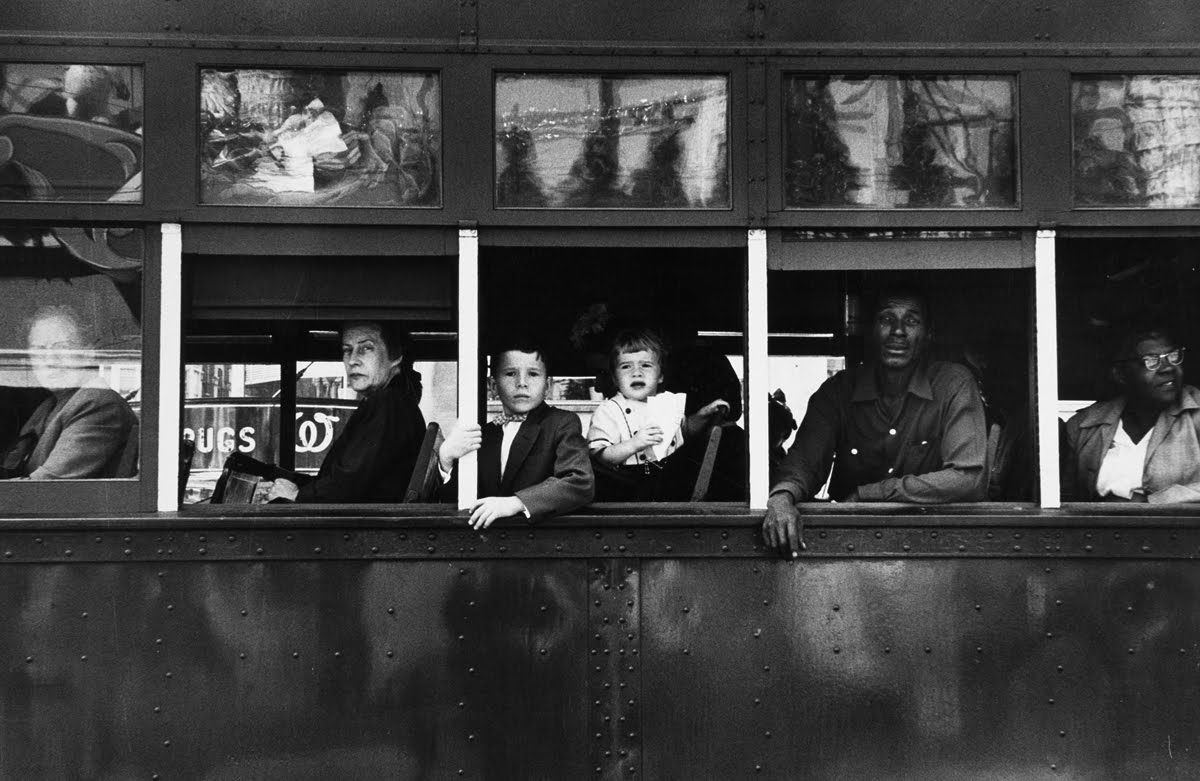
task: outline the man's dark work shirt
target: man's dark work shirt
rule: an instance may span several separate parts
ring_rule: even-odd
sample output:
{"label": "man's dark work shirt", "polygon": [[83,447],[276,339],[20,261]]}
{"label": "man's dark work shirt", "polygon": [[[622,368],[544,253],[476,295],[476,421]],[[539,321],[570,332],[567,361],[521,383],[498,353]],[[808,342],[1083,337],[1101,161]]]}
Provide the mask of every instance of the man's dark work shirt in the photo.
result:
{"label": "man's dark work shirt", "polygon": [[813,394],[793,446],[780,466],[779,479],[770,493],[788,492],[796,502],[810,500],[820,489],[833,463],[829,496],[840,501],[856,489],[861,500],[924,503],[975,501],[984,499],[986,435],[984,410],[975,380],[967,368],[954,363],[934,362],[918,367],[911,378],[903,402],[895,416],[889,416],[870,365],[843,370],[829,379]]}

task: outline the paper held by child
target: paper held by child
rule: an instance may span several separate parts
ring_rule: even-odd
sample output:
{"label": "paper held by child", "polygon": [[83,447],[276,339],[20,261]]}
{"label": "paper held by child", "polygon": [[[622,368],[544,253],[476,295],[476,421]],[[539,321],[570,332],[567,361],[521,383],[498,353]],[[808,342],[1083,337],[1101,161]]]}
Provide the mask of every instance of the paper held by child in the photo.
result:
{"label": "paper held by child", "polygon": [[650,395],[646,400],[646,425],[657,425],[661,430],[663,435],[660,443],[652,446],[652,452],[655,460],[660,460],[666,457],[669,451],[670,447],[683,420],[687,394],[683,393]]}

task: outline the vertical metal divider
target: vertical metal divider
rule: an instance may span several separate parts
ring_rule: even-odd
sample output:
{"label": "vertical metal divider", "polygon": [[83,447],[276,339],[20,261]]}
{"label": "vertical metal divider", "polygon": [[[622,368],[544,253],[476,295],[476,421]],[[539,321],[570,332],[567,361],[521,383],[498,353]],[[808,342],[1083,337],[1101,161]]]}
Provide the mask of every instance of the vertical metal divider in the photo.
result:
{"label": "vertical metal divider", "polygon": [[1040,485],[1040,506],[1044,509],[1055,509],[1061,506],[1059,474],[1059,436],[1057,410],[1058,394],[1058,377],[1055,230],[1037,230],[1035,245],[1035,287],[1037,378],[1037,421],[1038,429],[1037,448]]}
{"label": "vertical metal divider", "polygon": [[747,301],[746,324],[748,357],[746,371],[747,422],[749,457],[749,505],[752,510],[765,510],[769,492],[769,462],[767,417],[768,413],[767,390],[769,383],[768,338],[767,241],[765,229],[750,229],[747,234],[748,250]]}
{"label": "vertical metal divider", "polygon": [[178,508],[179,451],[178,444],[181,433],[181,402],[182,292],[182,232],[180,223],[162,223],[161,231],[159,310],[158,421],[157,498],[156,509],[160,512],[175,512]]}
{"label": "vertical metal divider", "polygon": [[[458,322],[458,421],[462,423],[476,423],[479,409],[479,270],[478,260],[479,248],[478,230],[474,227],[460,227],[458,242],[457,318]],[[477,453],[469,453],[458,461],[458,472],[457,498],[459,509],[469,509],[477,497]]]}

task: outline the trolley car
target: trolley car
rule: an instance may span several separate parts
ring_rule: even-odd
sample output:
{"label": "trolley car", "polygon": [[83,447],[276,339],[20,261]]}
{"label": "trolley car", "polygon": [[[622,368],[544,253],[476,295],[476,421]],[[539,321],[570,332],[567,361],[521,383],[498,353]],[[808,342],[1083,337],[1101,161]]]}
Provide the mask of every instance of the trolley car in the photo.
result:
{"label": "trolley car", "polygon": [[[1188,2],[1055,4],[821,2],[503,3],[496,2],[111,4],[8,2],[0,37],[0,437],[10,444],[44,394],[32,374],[27,322],[45,306],[71,306],[93,330],[97,378],[137,414],[126,444],[129,473],[85,479],[0,481],[0,670],[0,776],[7,778],[930,778],[1191,778],[1200,774],[1200,574],[1200,533],[1194,508],[1062,502],[1058,472],[1060,420],[1107,392],[1097,330],[1128,310],[1151,307],[1197,343],[1200,176],[1200,10]],[[323,438],[353,405],[335,365],[334,323],[363,318],[402,320],[414,334],[427,420],[485,420],[487,335],[521,321],[556,347],[554,403],[587,416],[599,397],[586,340],[594,323],[612,311],[650,313],[730,360],[742,383],[746,491],[739,501],[597,505],[536,525],[465,526],[474,481],[461,481],[457,504],[240,506],[204,503],[223,452],[253,452],[288,469],[314,468]],[[902,276],[919,280],[937,302],[938,351],[976,364],[1009,429],[1012,459],[989,502],[945,506],[805,504],[805,554],[791,562],[764,548],[760,532],[769,489],[768,394],[782,388],[798,419],[815,384],[862,357],[861,297],[870,286]]]}

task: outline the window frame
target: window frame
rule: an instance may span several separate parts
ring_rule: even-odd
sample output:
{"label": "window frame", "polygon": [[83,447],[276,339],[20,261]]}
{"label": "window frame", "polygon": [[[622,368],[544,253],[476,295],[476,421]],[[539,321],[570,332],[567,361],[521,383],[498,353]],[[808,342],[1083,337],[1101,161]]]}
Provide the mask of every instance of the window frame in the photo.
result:
{"label": "window frame", "polygon": [[[160,478],[160,457],[159,438],[153,435],[161,429],[161,394],[158,379],[161,367],[162,339],[160,326],[163,277],[161,263],[162,241],[159,226],[126,220],[118,223],[89,222],[78,227],[134,227],[143,231],[144,259],[142,278],[142,309],[140,317],[142,344],[141,369],[141,412],[139,416],[139,443],[138,472],[135,477],[44,481],[22,480],[0,481],[0,516],[45,514],[47,508],[53,508],[53,514],[135,513],[154,509]],[[23,223],[29,227],[55,227],[72,224],[48,218],[32,223]],[[6,220],[5,225],[16,225]]]}

